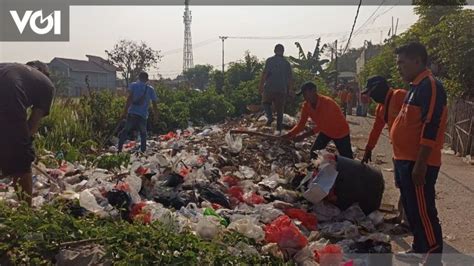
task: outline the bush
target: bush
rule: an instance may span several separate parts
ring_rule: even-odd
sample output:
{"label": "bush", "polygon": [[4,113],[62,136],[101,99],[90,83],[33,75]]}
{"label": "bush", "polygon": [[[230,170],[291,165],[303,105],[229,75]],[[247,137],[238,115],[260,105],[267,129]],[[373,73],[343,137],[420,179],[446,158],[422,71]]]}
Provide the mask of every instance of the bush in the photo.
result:
{"label": "bush", "polygon": [[231,254],[227,248],[241,242],[249,243],[253,241],[235,233],[228,233],[211,242],[205,241],[190,232],[177,233],[168,227],[156,222],[149,225],[138,223],[129,223],[121,220],[99,219],[92,217],[75,218],[69,214],[69,208],[62,204],[47,205],[39,209],[35,210],[22,206],[14,210],[0,201],[0,261],[8,258],[13,264],[32,265],[48,265],[54,263],[54,256],[59,252],[61,243],[89,239],[96,239],[95,243],[102,245],[106,248],[106,260],[118,265],[164,265],[175,264],[200,265],[271,264],[282,264],[283,262],[275,258],[267,256],[247,256]]}

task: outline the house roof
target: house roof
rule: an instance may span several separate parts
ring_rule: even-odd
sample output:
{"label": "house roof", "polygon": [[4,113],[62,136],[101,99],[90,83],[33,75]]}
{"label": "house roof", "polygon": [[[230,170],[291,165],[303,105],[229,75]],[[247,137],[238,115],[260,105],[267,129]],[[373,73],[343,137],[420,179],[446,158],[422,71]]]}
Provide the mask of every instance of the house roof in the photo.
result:
{"label": "house roof", "polygon": [[74,59],[60,58],[57,57],[52,60],[58,60],[69,66],[73,71],[82,72],[106,73],[108,73],[109,72],[105,69],[94,63],[89,61],[79,60]]}
{"label": "house roof", "polygon": [[119,70],[118,68],[111,64],[106,60],[101,57],[92,55],[86,55],[89,59],[89,61],[95,62],[100,65],[100,66],[108,71],[114,72]]}

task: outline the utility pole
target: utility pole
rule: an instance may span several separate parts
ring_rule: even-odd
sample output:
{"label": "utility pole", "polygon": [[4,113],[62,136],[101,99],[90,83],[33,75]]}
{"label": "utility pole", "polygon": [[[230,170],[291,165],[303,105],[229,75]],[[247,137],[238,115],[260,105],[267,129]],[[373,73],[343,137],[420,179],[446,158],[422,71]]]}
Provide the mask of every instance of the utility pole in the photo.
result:
{"label": "utility pole", "polygon": [[399,19],[398,17],[397,19],[394,33],[395,37],[396,36],[398,27]]}
{"label": "utility pole", "polygon": [[394,34],[394,20],[392,19],[394,19],[392,15],[391,33],[390,37],[392,37]]}
{"label": "utility pole", "polygon": [[229,37],[227,36],[219,36],[219,37],[222,41],[222,72],[224,75],[224,65],[225,67],[224,58],[224,41]]}

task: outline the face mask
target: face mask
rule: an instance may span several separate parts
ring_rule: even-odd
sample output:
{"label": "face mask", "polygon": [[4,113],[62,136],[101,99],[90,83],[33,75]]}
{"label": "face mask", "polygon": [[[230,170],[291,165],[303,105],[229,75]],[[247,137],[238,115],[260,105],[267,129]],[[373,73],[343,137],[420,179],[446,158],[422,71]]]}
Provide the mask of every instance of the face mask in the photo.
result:
{"label": "face mask", "polygon": [[385,103],[385,99],[389,89],[388,86],[384,86],[386,87],[377,88],[373,90],[370,92],[370,96],[374,101],[378,103],[383,104]]}

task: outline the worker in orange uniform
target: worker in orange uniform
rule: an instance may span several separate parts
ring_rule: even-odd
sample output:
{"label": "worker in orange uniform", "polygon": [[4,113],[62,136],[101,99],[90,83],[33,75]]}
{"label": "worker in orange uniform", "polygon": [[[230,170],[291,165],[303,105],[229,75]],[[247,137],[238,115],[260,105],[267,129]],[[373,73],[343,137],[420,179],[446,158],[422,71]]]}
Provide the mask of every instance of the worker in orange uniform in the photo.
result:
{"label": "worker in orange uniform", "polygon": [[346,97],[346,115],[352,115],[352,107],[353,93],[352,88],[348,87],[346,89],[347,96]]}
{"label": "worker in orange uniform", "polygon": [[375,121],[372,129],[370,133],[368,142],[365,148],[364,156],[362,162],[366,163],[372,159],[372,152],[375,147],[383,129],[387,125],[389,131],[400,110],[407,92],[406,90],[400,89],[391,89],[388,84],[385,78],[378,76],[370,78],[367,82],[366,89],[360,94],[367,95],[377,103],[375,114]]}
{"label": "worker in orange uniform", "polygon": [[[374,100],[377,104],[375,116],[375,121],[372,129],[370,133],[368,142],[365,148],[365,151],[362,163],[366,163],[372,159],[372,152],[375,147],[383,129],[387,124],[389,132],[403,104],[407,91],[403,89],[391,89],[388,84],[385,78],[378,76],[370,78],[367,82],[366,89],[362,92],[362,96],[367,96]],[[399,216],[395,219],[405,231],[408,226],[408,222],[405,216],[401,196],[398,203]]]}
{"label": "worker in orange uniform", "polygon": [[[317,158],[315,151],[324,149],[331,140],[335,143],[337,149],[340,155],[352,159],[353,155],[350,138],[349,126],[340,108],[332,98],[318,94],[316,85],[312,82],[307,82],[302,85],[300,89],[296,94],[299,95],[303,94],[305,101],[302,106],[300,119],[298,123],[292,130],[282,137],[288,139],[296,141],[301,141],[306,138],[319,133],[317,138],[311,149],[310,158]],[[297,135],[303,131],[309,117],[316,125],[313,129],[302,134]]]}
{"label": "worker in orange uniform", "polygon": [[348,93],[346,89],[342,84],[339,88],[338,97],[340,101],[344,116],[346,116],[347,112],[347,105]]}
{"label": "worker in orange uniform", "polygon": [[395,163],[396,179],[401,195],[403,204],[413,237],[413,242],[411,250],[397,254],[397,258],[401,260],[429,265],[442,265],[441,256],[443,245],[442,229],[438,217],[435,202],[436,193],[435,186],[441,163],[441,150],[443,146],[447,119],[447,98],[445,90],[441,82],[436,79],[427,67],[427,50],[422,44],[413,42],[396,49],[398,69],[402,78],[410,84],[409,90],[399,114],[393,123],[390,132],[390,137],[392,141]]}

